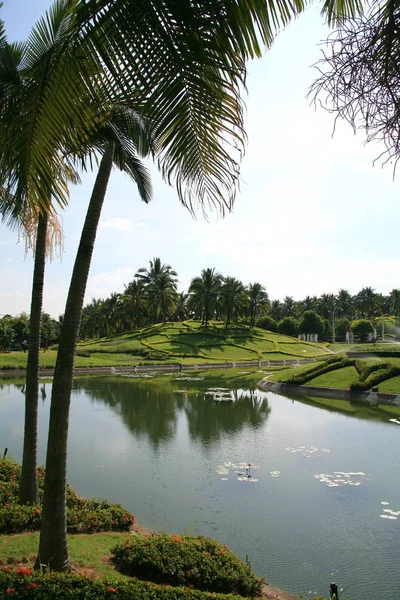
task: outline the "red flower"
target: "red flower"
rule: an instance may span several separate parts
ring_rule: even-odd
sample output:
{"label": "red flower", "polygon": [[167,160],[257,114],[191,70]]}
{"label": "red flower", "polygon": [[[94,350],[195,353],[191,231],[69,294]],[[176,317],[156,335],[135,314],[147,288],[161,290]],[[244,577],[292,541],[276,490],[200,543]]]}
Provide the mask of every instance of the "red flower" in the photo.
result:
{"label": "red flower", "polygon": [[190,589],[193,589],[194,587],[193,583],[192,585],[191,583],[189,586]]}
{"label": "red flower", "polygon": [[19,575],[25,575],[29,576],[32,575],[32,570],[28,568],[26,568],[20,567],[15,570],[15,573]]}
{"label": "red flower", "polygon": [[26,589],[34,589],[38,586],[37,585],[36,583],[32,583],[28,585]]}
{"label": "red flower", "polygon": [[108,590],[110,592],[116,592],[116,589],[112,587],[109,587]]}
{"label": "red flower", "polygon": [[172,539],[173,539],[173,541],[178,543],[182,541],[180,536],[178,535],[174,535]]}
{"label": "red flower", "polygon": [[15,592],[15,589],[13,588],[8,588],[6,591],[7,594],[11,594]]}

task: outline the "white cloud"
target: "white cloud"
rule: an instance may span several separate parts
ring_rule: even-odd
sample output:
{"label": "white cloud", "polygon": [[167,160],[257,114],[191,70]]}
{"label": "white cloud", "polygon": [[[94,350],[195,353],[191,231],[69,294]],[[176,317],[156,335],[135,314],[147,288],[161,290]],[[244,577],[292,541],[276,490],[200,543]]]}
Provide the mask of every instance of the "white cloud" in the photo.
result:
{"label": "white cloud", "polygon": [[100,227],[106,229],[110,229],[122,232],[127,232],[132,230],[132,226],[133,224],[131,220],[123,218],[114,217],[106,221],[100,222]]}
{"label": "white cloud", "polygon": [[125,285],[129,283],[134,278],[135,271],[130,268],[118,268],[111,271],[100,273],[91,277],[88,284],[85,300],[88,303],[93,297],[100,298],[105,298],[113,292],[119,292],[123,291]]}

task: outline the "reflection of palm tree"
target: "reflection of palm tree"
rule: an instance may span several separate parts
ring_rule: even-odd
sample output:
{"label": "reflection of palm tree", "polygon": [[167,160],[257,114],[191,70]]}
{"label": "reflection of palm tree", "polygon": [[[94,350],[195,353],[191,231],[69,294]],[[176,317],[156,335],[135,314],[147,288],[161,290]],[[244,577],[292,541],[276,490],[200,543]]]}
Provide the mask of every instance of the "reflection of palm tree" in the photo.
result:
{"label": "reflection of palm tree", "polygon": [[196,397],[189,395],[184,408],[187,415],[190,436],[193,441],[199,440],[207,446],[210,442],[218,441],[224,433],[236,433],[245,427],[258,428],[264,424],[270,412],[267,398],[261,398],[248,391],[234,392],[235,402],[215,401],[212,396]]}
{"label": "reflection of palm tree", "polygon": [[170,392],[164,389],[149,387],[138,380],[130,380],[126,378],[120,377],[115,378],[94,379],[90,378],[77,380],[74,386],[76,390],[84,390],[88,396],[113,408],[119,412],[123,421],[133,435],[139,438],[148,438],[155,449],[175,436],[177,421],[177,408],[180,399]]}

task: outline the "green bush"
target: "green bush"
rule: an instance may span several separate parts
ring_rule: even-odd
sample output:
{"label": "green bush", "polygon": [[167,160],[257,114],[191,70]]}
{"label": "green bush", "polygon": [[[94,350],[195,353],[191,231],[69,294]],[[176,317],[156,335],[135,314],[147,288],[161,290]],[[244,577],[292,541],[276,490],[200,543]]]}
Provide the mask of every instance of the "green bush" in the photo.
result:
{"label": "green bush", "polygon": [[277,324],[276,320],[272,318],[273,317],[267,315],[256,320],[256,326],[262,329],[267,330],[273,332],[277,332]]}
{"label": "green bush", "polygon": [[307,382],[319,376],[329,372],[335,370],[354,365],[355,361],[350,359],[347,359],[335,356],[325,361],[319,362],[313,367],[304,372],[298,374],[291,377],[286,383],[297,385],[303,385]]}
{"label": "green bush", "polygon": [[163,535],[158,537],[129,540],[124,544],[118,545],[111,550],[113,561],[122,573],[142,579],[166,583],[177,586],[193,586],[198,589],[223,593],[232,593],[244,596],[255,596],[260,593],[262,581],[253,574],[249,565],[243,562],[219,542],[204,537],[178,536]]}
{"label": "green bush", "polygon": [[366,341],[369,333],[373,333],[375,330],[370,320],[364,319],[360,319],[352,322],[351,325],[351,330],[356,337],[362,342]]}
{"label": "green bush", "polygon": [[[180,588],[140,581],[115,581],[103,579],[91,579],[78,574],[66,574],[60,573],[42,574],[27,568],[18,568],[13,570],[6,566],[0,572],[0,598],[43,600],[121,600],[153,600],[157,598],[161,600],[228,600],[227,596],[190,589]],[[241,600],[235,596],[229,595],[229,600]]]}
{"label": "green bush", "polygon": [[[89,500],[79,497],[71,487],[67,485],[67,532],[72,533],[89,533],[105,531],[129,531],[135,517],[119,504],[114,504],[102,499],[93,499]],[[40,529],[41,517],[41,507],[36,505],[23,506],[18,503],[18,492],[21,466],[9,459],[0,459],[0,535],[18,533],[25,531],[34,531]],[[43,492],[45,470],[42,466],[38,470],[39,492],[42,498]]]}
{"label": "green bush", "polygon": [[302,318],[299,324],[299,331],[305,334],[317,334],[322,337],[324,330],[324,323],[322,318],[313,310],[306,310],[303,314]]}
{"label": "green bush", "polygon": [[299,329],[299,324],[297,320],[293,317],[286,317],[277,323],[277,331],[281,334],[295,337],[298,333]]}
{"label": "green bush", "polygon": [[355,384],[351,384],[350,389],[354,391],[367,391],[376,386],[380,383],[395,376],[400,375],[400,367],[389,365],[385,368],[382,368],[373,372],[363,381],[359,383]]}

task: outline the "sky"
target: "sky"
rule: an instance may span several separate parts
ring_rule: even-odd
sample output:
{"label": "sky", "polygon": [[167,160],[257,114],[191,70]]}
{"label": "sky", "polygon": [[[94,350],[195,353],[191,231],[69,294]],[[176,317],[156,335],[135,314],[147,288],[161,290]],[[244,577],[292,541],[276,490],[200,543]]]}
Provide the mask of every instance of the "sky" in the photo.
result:
{"label": "sky", "polygon": [[[321,56],[321,43],[329,33],[316,4],[281,33],[264,57],[249,64],[247,105],[245,121],[248,143],[241,171],[242,184],[232,212],[222,219],[217,213],[209,214],[207,222],[200,213],[195,220],[180,203],[176,191],[165,183],[155,167],[150,163],[155,198],[148,206],[142,203],[130,179],[117,171],[113,171],[104,205],[89,277],[86,299],[107,297],[111,292],[122,292],[140,267],[147,267],[151,259],[158,257],[178,271],[180,291],[187,290],[192,278],[199,275],[203,268],[214,267],[222,274],[236,277],[246,284],[258,282],[264,285],[271,299],[282,299],[287,295],[299,300],[308,295],[335,293],[343,287],[355,295],[364,285],[384,294],[399,286],[400,254],[398,250],[399,180],[393,179],[393,167],[372,163],[383,149],[378,145],[366,144],[362,131],[355,135],[347,123],[339,123],[333,136],[333,116],[322,109],[315,109],[306,97],[308,89],[318,75],[313,65]],[[74,259],[95,175],[90,173],[82,176],[82,184],[71,188],[69,205],[61,215],[65,239],[62,260],[56,259],[46,266],[44,310],[55,317],[63,313]],[[24,246],[13,232],[0,225],[0,314],[29,312],[33,263],[32,254],[25,257]],[[50,0],[5,0],[0,16],[4,19],[9,40],[26,39],[33,24],[50,5]]]}

